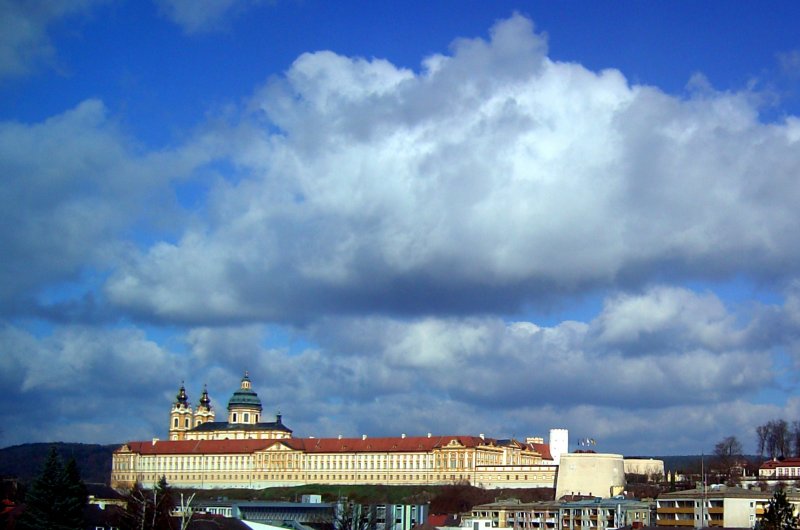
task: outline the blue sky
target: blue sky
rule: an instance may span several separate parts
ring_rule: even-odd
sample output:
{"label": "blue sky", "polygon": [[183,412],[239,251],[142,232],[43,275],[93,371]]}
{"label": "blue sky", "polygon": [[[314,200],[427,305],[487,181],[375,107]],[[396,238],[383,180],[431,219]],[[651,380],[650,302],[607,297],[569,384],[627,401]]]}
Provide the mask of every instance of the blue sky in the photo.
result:
{"label": "blue sky", "polygon": [[206,383],[219,416],[246,369],[269,412],[279,410],[298,436],[482,433],[497,437],[543,435],[552,427],[568,427],[574,438],[593,437],[604,451],[652,455],[709,452],[720,438],[733,434],[754,451],[754,427],[773,418],[800,419],[797,370],[800,359],[800,253],[797,206],[800,195],[800,43],[796,3],[708,2],[355,2],[208,0],[25,2],[0,0],[0,245],[0,356],[0,446],[55,440],[108,443],[165,435],[168,408],[182,380],[194,402]]}

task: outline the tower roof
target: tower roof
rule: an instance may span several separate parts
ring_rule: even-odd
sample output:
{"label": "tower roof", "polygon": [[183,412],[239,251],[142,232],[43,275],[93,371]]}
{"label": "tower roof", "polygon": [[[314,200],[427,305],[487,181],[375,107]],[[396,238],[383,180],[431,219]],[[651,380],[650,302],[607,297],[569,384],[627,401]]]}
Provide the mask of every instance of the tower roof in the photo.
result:
{"label": "tower roof", "polygon": [[184,383],[182,382],[177,395],[176,396],[176,404],[183,405],[187,405],[188,403],[188,397],[186,393]]}
{"label": "tower roof", "polygon": [[203,392],[199,401],[199,406],[205,408],[209,410],[211,409],[211,402],[208,393],[206,385],[204,385]]}
{"label": "tower roof", "polygon": [[256,392],[252,390],[250,380],[246,371],[241,383],[241,387],[233,394],[228,403],[228,410],[239,409],[239,408],[254,409],[261,411],[262,407],[261,401]]}

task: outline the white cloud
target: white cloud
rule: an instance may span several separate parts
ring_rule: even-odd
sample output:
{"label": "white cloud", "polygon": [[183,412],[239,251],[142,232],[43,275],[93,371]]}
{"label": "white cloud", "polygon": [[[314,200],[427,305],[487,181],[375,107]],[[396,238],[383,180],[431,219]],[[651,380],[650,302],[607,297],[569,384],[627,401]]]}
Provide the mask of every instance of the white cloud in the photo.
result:
{"label": "white cloud", "polygon": [[[458,40],[449,56],[430,57],[418,74],[383,61],[347,58],[328,52],[302,55],[285,75],[258,92],[250,108],[254,110],[228,144],[230,161],[245,173],[245,179],[216,187],[210,194],[211,215],[204,227],[192,227],[175,243],[157,243],[119,269],[106,287],[114,303],[162,318],[196,322],[260,319],[304,320],[335,311],[468,312],[499,308],[508,311],[549,296],[600,286],[634,285],[665,276],[700,278],[748,273],[765,279],[792,277],[800,258],[791,237],[800,192],[793,183],[800,158],[795,122],[760,124],[755,99],[748,93],[718,93],[709,88],[684,100],[645,86],[631,86],[619,71],[590,72],[579,65],[553,62],[545,56],[547,46],[525,18],[516,16],[493,27],[491,40]],[[252,127],[265,118],[270,123],[259,135]]]}
{"label": "white cloud", "polygon": [[[200,158],[209,156],[190,149],[185,151],[141,154],[127,137],[121,133],[102,102],[88,99],[74,108],[39,123],[0,122],[0,171],[4,178],[0,196],[0,244],[4,250],[4,258],[0,264],[0,296],[6,305],[21,309],[21,304],[36,298],[42,304],[50,303],[46,291],[57,292],[59,284],[78,280],[88,270],[106,271],[128,247],[119,237],[132,227],[164,233],[162,220],[174,216],[170,183],[180,176]],[[69,289],[54,295],[56,304]]]}
{"label": "white cloud", "polygon": [[93,5],[102,0],[62,0],[55,2],[36,0],[1,0],[0,5],[0,79],[29,73],[37,63],[52,61],[56,54],[47,35],[48,26],[61,18],[86,12]]}
{"label": "white cloud", "polygon": [[700,296],[687,289],[662,287],[648,291],[647,296],[635,295],[621,295],[607,301],[604,311],[595,322],[599,342],[613,347],[642,349],[647,348],[680,348],[689,343],[704,348],[719,349],[742,343],[745,330],[736,329],[735,315],[730,315],[718,297],[710,293]]}
{"label": "white cloud", "polygon": [[224,27],[225,21],[235,14],[243,12],[258,4],[263,3],[263,0],[206,0],[199,2],[188,0],[155,0],[162,14],[183,28],[186,33],[198,33],[218,30]]}
{"label": "white cloud", "polygon": [[[92,420],[104,426],[120,406],[138,422],[100,440],[118,441],[121,436],[163,436],[165,414],[183,378],[192,401],[197,399],[203,384],[207,384],[218,415],[247,369],[263,404],[265,417],[279,411],[298,436],[372,435],[467,433],[506,436],[544,435],[550,427],[569,427],[575,435],[590,435],[603,441],[605,450],[645,453],[657,437],[664,452],[690,447],[701,451],[709,441],[733,433],[749,444],[750,431],[766,417],[793,416],[796,402],[784,406],[751,404],[749,400],[776,385],[775,349],[752,347],[750,337],[776,318],[790,319],[794,305],[763,307],[748,320],[739,320],[711,294],[658,286],[637,295],[612,295],[595,318],[587,322],[566,321],[552,326],[488,317],[394,319],[386,317],[343,317],[322,319],[302,331],[257,325],[191,328],[176,346],[186,345],[183,355],[171,352],[134,329],[100,330],[69,325],[41,338],[9,325],[0,334],[0,350],[9,352],[0,368],[0,383],[9,389],[8,402],[21,404],[11,421],[35,408],[38,412],[21,422],[21,432],[42,437],[37,421],[52,414],[65,418],[58,431],[75,440]],[[670,439],[675,424],[690,418],[692,423],[679,438]],[[657,335],[664,330],[678,338],[667,342]]]}
{"label": "white cloud", "polygon": [[175,379],[187,369],[182,359],[146,337],[142,331],[132,328],[123,328],[106,330],[82,326],[58,326],[52,333],[36,336],[22,328],[6,325],[0,328],[0,351],[4,351],[0,368],[0,380],[3,388],[5,405],[0,413],[1,424],[15,426],[0,436],[2,445],[35,441],[92,441],[96,443],[115,443],[130,437],[148,437],[158,430],[159,419],[164,413],[162,401],[170,398],[162,390],[177,388]]}

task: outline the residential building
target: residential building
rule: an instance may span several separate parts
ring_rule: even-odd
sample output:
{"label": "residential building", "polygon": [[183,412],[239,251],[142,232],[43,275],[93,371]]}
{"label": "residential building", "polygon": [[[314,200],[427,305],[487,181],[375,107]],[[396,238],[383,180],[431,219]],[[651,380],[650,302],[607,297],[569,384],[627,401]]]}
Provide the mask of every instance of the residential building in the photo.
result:
{"label": "residential building", "polygon": [[[709,487],[661,494],[657,500],[657,509],[656,524],[660,526],[706,528],[704,527],[723,527],[752,528],[763,517],[773,493],[719,485],[714,485]],[[797,493],[789,492],[786,498],[797,508],[800,498]]]}
{"label": "residential building", "polygon": [[800,458],[792,457],[794,458],[776,459],[768,460],[761,465],[759,469],[758,476],[759,480],[770,483],[785,482],[792,482],[800,480]]}
{"label": "residential building", "polygon": [[521,530],[540,529],[558,530],[560,518],[560,503],[551,501],[539,501],[524,503],[516,499],[508,499],[490,503],[474,506],[470,517],[464,520],[463,526],[477,530],[483,530],[487,528],[513,528]]}
{"label": "residential building", "polygon": [[465,520],[464,526],[473,530],[484,530],[490,528],[512,528],[516,530],[604,530],[626,526],[646,526],[650,524],[650,503],[643,501],[615,497],[606,499],[596,498],[577,501],[562,502],[548,501],[523,503],[515,499],[502,500],[473,507],[470,518]]}
{"label": "residential building", "polygon": [[598,498],[587,500],[561,503],[560,514],[561,530],[603,530],[619,528],[624,526],[639,527],[650,525],[650,504],[645,501],[627,499],[621,496],[610,498]]}

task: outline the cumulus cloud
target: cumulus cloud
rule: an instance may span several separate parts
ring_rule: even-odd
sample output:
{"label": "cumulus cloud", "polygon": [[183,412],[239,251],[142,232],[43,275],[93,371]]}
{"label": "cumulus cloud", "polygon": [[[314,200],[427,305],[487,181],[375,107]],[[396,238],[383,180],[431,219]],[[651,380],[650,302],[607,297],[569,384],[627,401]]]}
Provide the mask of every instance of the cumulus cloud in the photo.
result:
{"label": "cumulus cloud", "polygon": [[[53,414],[63,418],[60,432],[81,433],[95,415],[101,427],[115,418],[110,409],[124,408],[134,424],[93,439],[112,442],[124,437],[164,436],[166,412],[182,379],[194,403],[206,383],[218,415],[223,418],[227,401],[247,369],[264,406],[265,418],[282,411],[286,423],[299,436],[423,434],[427,432],[510,436],[545,435],[550,427],[567,427],[576,435],[599,437],[612,450],[645,453],[654,436],[664,437],[663,451],[691,447],[707,451],[703,442],[733,433],[745,439],[762,418],[796,413],[796,402],[784,406],[752,404],[755,396],[776,386],[775,349],[786,345],[775,341],[770,349],[751,347],[751,335],[780,315],[787,321],[794,317],[795,303],[789,298],[783,306],[764,306],[745,321],[712,294],[662,286],[639,293],[609,296],[599,314],[586,322],[564,321],[547,327],[525,320],[510,322],[494,317],[327,317],[304,329],[290,332],[264,324],[194,328],[169,340],[176,350],[171,352],[134,328],[106,330],[74,326],[59,328],[43,338],[7,325],[0,334],[0,348],[10,353],[0,370],[0,381],[9,391],[9,401],[24,403],[18,411],[7,412],[10,421],[31,408],[38,411],[23,423],[26,435],[40,434],[37,421]],[[674,423],[693,417],[693,426],[672,440]],[[649,434],[644,443],[635,433],[646,428]]]}
{"label": "cumulus cloud", "polygon": [[243,12],[258,4],[263,3],[263,0],[207,0],[198,3],[191,0],[155,0],[162,14],[180,26],[188,34],[220,30],[225,20],[235,14]]}
{"label": "cumulus cloud", "polygon": [[103,103],[97,100],[87,100],[75,107],[39,123],[0,122],[0,168],[4,181],[0,194],[0,244],[4,250],[4,258],[0,264],[0,310],[25,312],[30,304],[61,305],[47,316],[58,319],[57,313],[67,313],[78,319],[95,318],[99,301],[91,296],[80,299],[94,286],[85,282],[78,288],[57,289],[63,283],[78,282],[87,271],[105,271],[126,248],[120,236],[135,227],[167,233],[159,221],[172,211],[170,183],[185,171],[200,154],[190,151],[141,154],[129,139],[118,129]]}
{"label": "cumulus cloud", "polygon": [[[202,357],[209,345],[215,345],[215,366],[232,375],[226,382],[229,394],[246,362],[266,409],[283,410],[285,422],[301,436],[384,435],[439,433],[484,433],[496,436],[545,435],[550,427],[568,427],[574,434],[599,438],[608,450],[647,454],[652,452],[652,440],[659,437],[662,450],[709,450],[708,441],[734,433],[750,445],[751,429],[766,417],[792,416],[794,406],[759,405],[747,400],[776,385],[772,350],[749,348],[750,336],[764,322],[762,311],[792,316],[793,305],[763,307],[747,321],[712,294],[662,286],[639,293],[609,296],[601,312],[588,322],[565,321],[549,327],[526,321],[508,322],[491,317],[393,319],[385,317],[323,318],[306,331],[316,346],[294,351],[264,348],[265,327],[204,329],[193,332],[193,354]],[[656,346],[648,348],[646,335],[675,334],[675,341],[655,340]],[[691,417],[693,424],[676,437],[672,426]],[[216,391],[227,397],[223,384]],[[224,347],[231,336],[233,348]],[[647,438],[636,434],[647,429]]]}
{"label": "cumulus cloud", "polygon": [[100,443],[112,443],[131,436],[148,437],[160,427],[155,419],[163,414],[158,402],[170,399],[163,392],[164,388],[173,389],[175,375],[185,371],[181,358],[148,339],[142,331],[131,328],[105,330],[82,326],[59,327],[50,334],[35,335],[19,327],[4,325],[0,330],[0,349],[4,352],[0,370],[0,378],[4,391],[4,403],[13,405],[3,407],[0,417],[4,425],[13,425],[14,429],[4,433],[2,444],[7,445],[34,440],[94,441]]}
{"label": "cumulus cloud", "polygon": [[[567,321],[549,328],[526,322],[507,323],[497,318],[442,319],[434,316],[408,322],[384,318],[336,319],[319,326],[315,335],[321,345],[331,344],[331,350],[345,356],[359,355],[359,363],[375,363],[372,393],[409,393],[419,383],[441,394],[484,408],[512,408],[536,401],[542,405],[571,406],[590,403],[605,406],[623,406],[634,395],[639,406],[645,408],[720,402],[772,383],[771,352],[746,348],[746,333],[733,325],[733,319],[715,297],[673,288],[657,288],[638,296],[620,297],[609,302],[603,312],[589,323]],[[625,311],[620,305],[639,307],[663,304],[665,299],[679,299],[695,310],[687,315],[679,311],[653,320],[654,311]],[[628,331],[645,329],[648,333],[677,336],[673,342],[649,339]],[[708,321],[725,320],[724,330],[709,328]]]}
{"label": "cumulus cloud", "polygon": [[1,0],[0,5],[0,73],[0,78],[16,76],[28,73],[38,63],[52,60],[55,53],[47,35],[48,26],[63,17],[82,13],[101,0],[66,0],[54,2],[35,0],[31,1],[21,0]]}
{"label": "cumulus cloud", "polygon": [[265,319],[298,322],[335,312],[435,313],[514,312],[527,303],[547,303],[547,297],[604,287],[633,287],[660,278],[721,278],[742,273],[770,281],[792,277],[800,257],[792,241],[799,190],[793,183],[800,160],[798,120],[761,124],[756,99],[749,93],[704,91],[677,98],[652,87],[631,85],[618,70],[590,71],[579,65],[549,60],[545,41],[524,17],[515,16],[494,26],[489,39],[455,40],[450,54],[428,57],[417,73],[383,61],[344,57],[331,52],[303,54],[286,73],[257,92],[244,119],[253,134],[229,144],[228,158],[245,177],[216,187],[209,196],[211,216],[206,224],[189,228],[178,241],[156,243],[122,266],[107,283],[107,293],[117,305],[161,318],[201,324]]}

